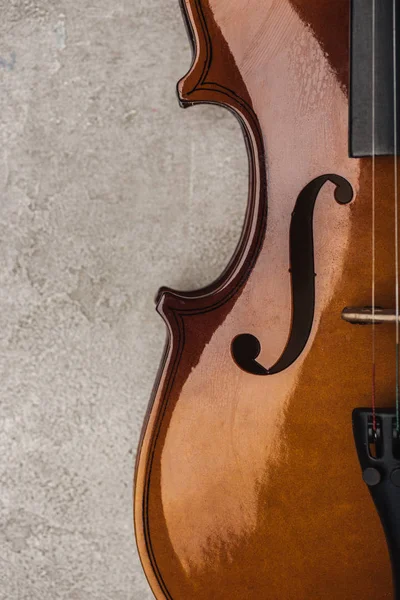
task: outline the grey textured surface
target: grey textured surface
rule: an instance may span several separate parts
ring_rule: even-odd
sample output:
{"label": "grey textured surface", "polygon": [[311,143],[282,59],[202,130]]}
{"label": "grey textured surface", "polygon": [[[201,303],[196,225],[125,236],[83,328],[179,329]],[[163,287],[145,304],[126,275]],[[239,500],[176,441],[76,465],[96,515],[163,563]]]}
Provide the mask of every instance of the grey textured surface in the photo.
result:
{"label": "grey textured surface", "polygon": [[131,486],[135,453],[142,421],[163,348],[165,328],[154,310],[153,297],[161,283],[177,288],[197,288],[218,276],[232,253],[240,231],[245,206],[247,169],[244,145],[238,124],[228,112],[208,106],[182,111],[176,102],[175,83],[190,67],[190,51],[177,0],[0,0],[0,133],[1,234],[0,341],[1,396],[0,413],[0,600],[148,600],[152,597],[141,570],[133,539]]}

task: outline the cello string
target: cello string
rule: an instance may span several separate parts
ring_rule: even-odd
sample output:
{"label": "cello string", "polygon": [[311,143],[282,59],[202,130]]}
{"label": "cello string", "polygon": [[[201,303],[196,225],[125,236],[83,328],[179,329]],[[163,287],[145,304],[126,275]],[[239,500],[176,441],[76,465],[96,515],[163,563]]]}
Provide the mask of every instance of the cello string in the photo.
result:
{"label": "cello string", "polygon": [[376,48],[376,42],[375,38],[376,28],[376,0],[372,0],[372,241],[372,276],[371,297],[372,315],[372,420],[373,430],[376,434],[376,350],[375,297],[375,270],[376,266],[375,245],[375,172],[376,167],[375,160],[375,105],[376,83],[376,66],[375,62]]}
{"label": "cello string", "polygon": [[396,317],[396,430],[398,434],[400,429],[399,398],[399,258],[398,254],[399,250],[398,204],[398,175],[397,156],[398,152],[397,139],[397,55],[396,6],[396,0],[393,0],[393,67],[394,71],[393,78],[394,83],[393,88],[394,120],[394,186],[395,208],[395,272],[396,281],[395,285]]}

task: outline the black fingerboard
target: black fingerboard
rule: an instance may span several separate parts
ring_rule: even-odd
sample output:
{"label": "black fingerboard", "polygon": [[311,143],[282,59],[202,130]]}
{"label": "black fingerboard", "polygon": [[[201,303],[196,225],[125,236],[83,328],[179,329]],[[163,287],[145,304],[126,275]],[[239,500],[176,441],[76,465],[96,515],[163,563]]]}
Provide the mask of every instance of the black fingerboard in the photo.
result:
{"label": "black fingerboard", "polygon": [[[394,83],[396,78],[397,100],[397,143],[400,147],[399,127],[400,123],[399,103],[400,97],[399,81],[400,77],[400,1],[396,0],[396,36],[394,33],[393,0],[351,0],[350,104],[349,133],[349,153],[351,157],[360,157],[376,155],[391,155],[395,154]],[[395,79],[394,67],[395,63],[393,53],[396,38],[397,76]],[[373,127],[373,100],[375,105],[375,123]],[[373,54],[373,30],[375,39],[375,58]],[[375,29],[373,25],[373,19],[374,1],[375,3]],[[373,65],[375,65],[375,86],[373,86]],[[375,139],[373,142],[373,130]]]}

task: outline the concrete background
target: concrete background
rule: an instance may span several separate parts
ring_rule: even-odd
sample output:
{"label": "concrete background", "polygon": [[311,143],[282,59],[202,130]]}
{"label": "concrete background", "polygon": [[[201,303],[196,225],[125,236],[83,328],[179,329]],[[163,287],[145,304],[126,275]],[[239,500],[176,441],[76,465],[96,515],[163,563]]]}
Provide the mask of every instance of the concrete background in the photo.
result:
{"label": "concrete background", "polygon": [[0,0],[0,190],[0,359],[1,381],[0,426],[0,600],[148,600],[152,597],[141,570],[133,539],[131,486],[135,453],[143,417],[163,349],[165,326],[154,311],[153,296],[162,283],[177,288],[195,288],[208,283],[220,273],[232,253],[241,229],[246,200],[247,168],[244,145],[238,124],[228,112],[214,107],[198,107],[183,111],[176,102],[175,83],[189,68],[191,55],[177,0]]}

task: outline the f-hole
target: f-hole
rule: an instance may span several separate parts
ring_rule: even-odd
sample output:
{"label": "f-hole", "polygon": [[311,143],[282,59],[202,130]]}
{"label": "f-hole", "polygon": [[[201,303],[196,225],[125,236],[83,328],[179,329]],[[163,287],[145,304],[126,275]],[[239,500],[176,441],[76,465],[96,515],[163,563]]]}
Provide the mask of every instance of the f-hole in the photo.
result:
{"label": "f-hole", "polygon": [[350,203],[353,198],[353,189],[349,182],[342,177],[334,174],[328,174],[317,177],[313,180],[302,190],[297,199],[292,216],[290,228],[290,270],[292,297],[292,326],[288,340],[283,352],[275,364],[267,369],[256,360],[261,351],[261,345],[257,337],[248,333],[243,333],[235,337],[231,345],[231,350],[234,361],[242,370],[255,375],[271,375],[279,373],[293,364],[303,351],[309,338],[313,324],[315,307],[315,279],[314,258],[313,219],[315,204],[321,189],[329,180],[336,186],[334,196],[337,203],[344,205]]}

